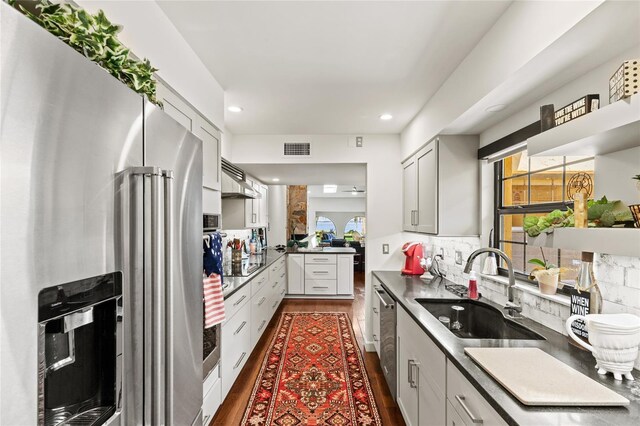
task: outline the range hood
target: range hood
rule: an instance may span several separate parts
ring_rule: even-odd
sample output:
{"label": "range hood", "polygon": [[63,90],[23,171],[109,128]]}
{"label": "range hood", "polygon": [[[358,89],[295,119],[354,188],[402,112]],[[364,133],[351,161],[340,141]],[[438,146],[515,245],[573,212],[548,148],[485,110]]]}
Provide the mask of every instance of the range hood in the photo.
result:
{"label": "range hood", "polygon": [[244,171],[223,158],[221,161],[222,170],[221,183],[221,197],[224,198],[247,199],[257,199],[261,198],[261,194],[255,190],[252,186],[247,183]]}

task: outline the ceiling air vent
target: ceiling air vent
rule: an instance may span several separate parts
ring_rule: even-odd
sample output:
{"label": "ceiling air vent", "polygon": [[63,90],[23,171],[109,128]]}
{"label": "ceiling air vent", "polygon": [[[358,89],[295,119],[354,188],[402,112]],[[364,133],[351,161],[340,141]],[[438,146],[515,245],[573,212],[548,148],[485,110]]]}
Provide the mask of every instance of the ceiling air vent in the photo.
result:
{"label": "ceiling air vent", "polygon": [[310,156],[310,143],[284,143],[284,156]]}

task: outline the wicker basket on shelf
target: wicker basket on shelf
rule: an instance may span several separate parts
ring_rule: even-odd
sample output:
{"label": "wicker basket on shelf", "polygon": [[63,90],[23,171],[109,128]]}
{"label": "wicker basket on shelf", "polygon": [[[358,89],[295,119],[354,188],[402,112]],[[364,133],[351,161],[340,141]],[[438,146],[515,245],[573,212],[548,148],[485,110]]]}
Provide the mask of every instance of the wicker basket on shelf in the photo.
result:
{"label": "wicker basket on shelf", "polygon": [[630,205],[629,208],[632,214],[635,224],[635,228],[640,228],[640,204],[633,204],[635,205]]}

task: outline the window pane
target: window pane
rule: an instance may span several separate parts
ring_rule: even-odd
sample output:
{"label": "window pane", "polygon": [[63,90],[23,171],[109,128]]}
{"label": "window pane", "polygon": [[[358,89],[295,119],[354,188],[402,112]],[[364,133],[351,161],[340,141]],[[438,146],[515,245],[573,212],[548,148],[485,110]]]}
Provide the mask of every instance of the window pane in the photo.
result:
{"label": "window pane", "polygon": [[333,222],[328,218],[322,216],[318,216],[316,220],[316,230],[318,231],[329,232],[335,233],[335,226]]}
{"label": "window pane", "polygon": [[348,241],[359,241],[364,236],[365,230],[365,217],[358,216],[351,219],[346,225],[344,231],[344,238]]}
{"label": "window pane", "polygon": [[557,168],[537,173],[531,174],[531,186],[530,203],[534,204],[554,202],[559,202],[563,200],[563,168]]}
{"label": "window pane", "polygon": [[500,240],[515,241],[525,243],[525,236],[523,228],[523,221],[524,215],[521,214],[515,215],[504,214],[506,215],[501,215],[501,234],[499,237]]}
{"label": "window pane", "polygon": [[530,165],[530,169],[532,173],[539,170],[546,169],[553,167],[559,166],[563,165],[564,157],[560,156],[558,157],[535,157],[531,158]]}
{"label": "window pane", "polygon": [[503,206],[524,205],[528,204],[528,175],[508,179],[503,182]]}
{"label": "window pane", "polygon": [[528,173],[528,167],[529,159],[526,150],[507,157],[503,160],[503,177],[505,178],[517,175]]}
{"label": "window pane", "polygon": [[[519,244],[500,242],[500,249],[511,259],[514,271],[520,272],[524,272],[524,261],[525,245]],[[506,264],[503,259],[499,257],[498,259],[500,268],[507,268]]]}
{"label": "window pane", "polygon": [[581,262],[581,257],[582,253],[579,251],[575,251],[563,249],[560,255],[560,264],[559,266],[563,269],[560,276],[560,280],[569,284],[575,285]]}
{"label": "window pane", "polygon": [[594,192],[594,160],[590,160],[586,161],[568,165],[566,167],[566,182],[565,201],[573,201],[573,195],[577,193],[583,193],[587,194],[588,198],[593,198]]}

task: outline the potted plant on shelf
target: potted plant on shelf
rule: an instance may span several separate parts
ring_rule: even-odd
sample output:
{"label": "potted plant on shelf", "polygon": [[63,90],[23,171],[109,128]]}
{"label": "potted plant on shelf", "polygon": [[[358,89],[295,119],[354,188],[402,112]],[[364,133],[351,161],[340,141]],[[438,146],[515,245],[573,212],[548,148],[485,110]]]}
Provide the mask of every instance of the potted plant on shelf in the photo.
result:
{"label": "potted plant on shelf", "polygon": [[552,295],[556,293],[558,286],[558,282],[561,269],[552,264],[547,262],[541,247],[542,260],[537,258],[531,259],[527,262],[536,265],[536,266],[529,275],[538,281],[540,292],[543,294]]}

